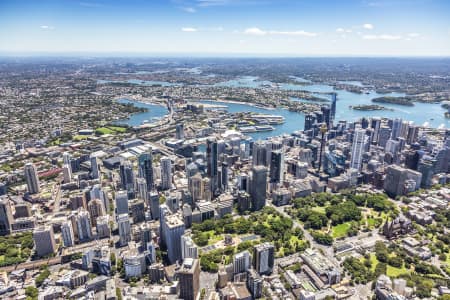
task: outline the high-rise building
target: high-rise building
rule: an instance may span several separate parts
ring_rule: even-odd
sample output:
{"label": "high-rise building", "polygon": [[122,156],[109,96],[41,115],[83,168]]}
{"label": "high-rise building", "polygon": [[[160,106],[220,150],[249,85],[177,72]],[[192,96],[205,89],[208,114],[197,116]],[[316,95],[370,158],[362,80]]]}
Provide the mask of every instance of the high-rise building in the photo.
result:
{"label": "high-rise building", "polygon": [[116,214],[118,215],[123,214],[127,214],[129,213],[128,198],[128,193],[125,191],[117,191],[115,194]]}
{"label": "high-rise building", "polygon": [[331,119],[331,111],[330,106],[326,105],[322,105],[321,108],[322,113],[324,118],[324,123],[328,126],[326,127],[330,129],[332,128]]}
{"label": "high-rise building", "polygon": [[180,268],[177,272],[177,274],[179,281],[179,298],[186,300],[194,300],[198,298],[199,292],[200,270],[199,261],[198,259],[186,258],[183,262]]}
{"label": "high-rise building", "polygon": [[121,214],[117,216],[117,221],[119,232],[119,242],[120,246],[124,246],[128,244],[131,240],[131,227],[129,218],[128,214]]}
{"label": "high-rise building", "polygon": [[228,188],[228,178],[228,164],[227,162],[223,162],[222,164],[221,173],[221,189],[222,191],[226,191]]}
{"label": "high-rise building", "polygon": [[265,242],[254,247],[253,264],[255,269],[258,274],[271,274],[273,270],[274,262],[274,247],[271,243]]}
{"label": "high-rise building", "polygon": [[111,236],[110,221],[110,216],[108,215],[103,215],[105,216],[101,216],[96,219],[96,224],[97,238],[101,239],[102,238],[108,238]]}
{"label": "high-rise building", "polygon": [[391,130],[389,127],[385,126],[381,126],[379,130],[378,138],[377,142],[379,146],[384,148],[385,147],[388,140],[390,139],[391,135]]}
{"label": "high-rise building", "polygon": [[207,142],[206,157],[207,155],[207,174],[211,181],[210,180],[211,186],[211,190],[214,194],[218,188],[218,145],[217,141],[212,139],[208,139]]}
{"label": "high-rise building", "polygon": [[149,193],[149,205],[152,219],[154,220],[158,220],[160,216],[160,209],[159,194],[155,191],[153,191]]}
{"label": "high-rise building", "polygon": [[106,214],[105,208],[102,201],[99,199],[92,199],[88,204],[88,209],[90,216],[91,220],[91,224],[94,228],[96,225],[96,221],[97,217],[102,216]]}
{"label": "high-rise building", "polygon": [[422,188],[430,188],[432,185],[432,178],[434,174],[435,163],[436,161],[431,159],[427,159],[423,158],[418,164],[417,171],[422,174],[421,184],[420,184]]}
{"label": "high-rise building", "polygon": [[171,188],[172,184],[172,166],[171,159],[168,157],[164,157],[160,159],[161,173],[161,189],[163,190],[167,190]]}
{"label": "high-rise building", "polygon": [[[422,178],[422,174],[416,171],[406,169],[396,165],[391,165],[386,168],[386,176],[384,182],[384,188],[387,194],[392,197],[395,197],[399,195],[403,195],[412,190],[412,191],[417,190],[420,186]],[[412,183],[415,186],[411,186]]]}
{"label": "high-rise building", "polygon": [[264,166],[254,166],[252,169],[251,195],[252,201],[252,210],[255,211],[262,209],[266,203],[267,181],[267,168]]}
{"label": "high-rise building", "polygon": [[401,136],[402,129],[402,125],[403,123],[402,119],[394,118],[396,119],[392,120],[392,124],[391,139],[395,139],[400,136]]}
{"label": "high-rise building", "polygon": [[32,163],[28,163],[25,165],[24,174],[27,185],[28,191],[31,194],[35,194],[40,192],[40,184],[36,168],[35,167]]}
{"label": "high-rise building", "polygon": [[138,199],[134,199],[129,202],[130,203],[129,210],[130,210],[133,221],[134,224],[139,223],[145,221],[145,205],[143,200]]}
{"label": "high-rise building", "polygon": [[374,141],[378,141],[379,132],[381,124],[381,119],[379,118],[372,118],[370,124],[370,128],[374,129],[373,130],[373,136],[372,140]]}
{"label": "high-rise building", "polygon": [[7,197],[4,197],[0,196],[0,235],[7,235],[11,233],[12,224],[14,220],[12,215],[11,206]]}
{"label": "high-rise building", "polygon": [[94,179],[98,179],[100,178],[100,174],[98,158],[96,156],[92,155],[90,156],[91,172],[91,178]]}
{"label": "high-rise building", "polygon": [[252,299],[258,299],[262,297],[263,283],[263,281],[261,277],[255,270],[251,269],[250,269],[248,273],[247,280],[247,285],[248,289],[253,297]]}
{"label": "high-rise building", "polygon": [[64,183],[70,183],[72,179],[72,175],[71,168],[69,164],[64,164],[62,170],[63,168],[63,179]]}
{"label": "high-rise building", "polygon": [[195,244],[190,235],[186,234],[185,234],[181,236],[181,245],[182,255],[182,259],[189,258],[197,259],[198,257],[198,248]]}
{"label": "high-rise building", "polygon": [[121,188],[127,191],[129,198],[134,198],[135,196],[134,186],[135,180],[132,164],[128,161],[122,161],[119,167],[120,179],[121,184]]}
{"label": "high-rise building", "polygon": [[179,122],[176,126],[176,139],[180,140],[184,139],[184,124],[180,123]]}
{"label": "high-rise building", "polygon": [[181,260],[182,256],[181,243],[181,237],[185,231],[185,225],[181,216],[177,214],[170,215],[169,213],[164,216],[164,220],[161,225],[162,227],[162,233],[164,236],[164,241],[167,248],[167,253],[170,263],[174,263]]}
{"label": "high-rise building", "polygon": [[153,166],[152,149],[149,149],[149,151],[150,152],[141,154],[138,159],[140,177],[144,178],[146,180],[147,186],[147,190],[150,191],[154,189],[154,185]]}
{"label": "high-rise building", "polygon": [[330,126],[327,128],[332,128],[333,122],[335,121],[336,111],[337,93],[332,93],[331,95],[330,112]]}
{"label": "high-rise building", "polygon": [[91,240],[93,235],[92,233],[92,229],[90,220],[90,216],[88,212],[89,211],[83,210],[85,209],[80,209],[78,212],[76,219],[77,227],[78,237],[80,241],[86,241]]}
{"label": "high-rise building", "polygon": [[64,247],[72,247],[75,243],[74,231],[73,230],[72,223],[69,221],[65,221],[67,222],[63,222],[61,226],[61,234],[63,242]]}
{"label": "high-rise building", "polygon": [[313,129],[317,121],[317,117],[316,116],[314,113],[310,113],[305,115],[304,128],[305,132],[306,131]]}
{"label": "high-rise building", "polygon": [[352,145],[351,160],[350,167],[355,169],[359,171],[361,171],[362,167],[362,158],[365,148],[367,136],[366,135],[366,130],[364,129],[356,129],[354,133]]}
{"label": "high-rise building", "polygon": [[147,223],[142,223],[139,228],[141,245],[142,249],[148,250],[147,249],[148,244],[150,244],[152,240],[152,234],[150,225]]}
{"label": "high-rise building", "polygon": [[144,178],[137,178],[136,181],[137,191],[137,195],[138,199],[141,199],[148,203],[148,192],[146,182]]}
{"label": "high-rise building", "polygon": [[247,272],[249,269],[251,265],[251,258],[250,253],[246,250],[239,253],[235,254],[233,261],[234,274],[238,274],[240,273]]}
{"label": "high-rise building", "polygon": [[189,188],[189,192],[191,193],[192,197],[194,203],[199,200],[203,200],[203,179],[199,172],[189,178],[189,184],[188,182]]}
{"label": "high-rise building", "polygon": [[57,246],[55,242],[53,228],[52,226],[41,226],[34,229],[33,238],[35,246],[36,256],[41,257],[55,253]]}
{"label": "high-rise building", "polygon": [[253,166],[268,166],[267,157],[267,152],[266,143],[263,141],[257,141],[253,144],[252,153],[252,160]]}
{"label": "high-rise building", "polygon": [[270,168],[269,176],[271,185],[272,184],[280,184],[283,182],[284,172],[284,155],[282,151],[280,150],[275,150],[277,151],[272,151],[271,155]]}

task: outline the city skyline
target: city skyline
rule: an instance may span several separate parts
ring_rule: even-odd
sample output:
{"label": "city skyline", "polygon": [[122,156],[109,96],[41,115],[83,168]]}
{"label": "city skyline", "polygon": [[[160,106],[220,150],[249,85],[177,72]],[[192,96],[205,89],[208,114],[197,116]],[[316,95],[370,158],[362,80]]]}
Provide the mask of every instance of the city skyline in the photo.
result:
{"label": "city skyline", "polygon": [[377,1],[355,0],[340,2],[326,1],[216,0],[126,1],[45,1],[3,1],[0,5],[0,55],[67,54],[188,56],[450,56],[450,22],[447,17],[450,10],[450,3],[441,0],[391,1]]}

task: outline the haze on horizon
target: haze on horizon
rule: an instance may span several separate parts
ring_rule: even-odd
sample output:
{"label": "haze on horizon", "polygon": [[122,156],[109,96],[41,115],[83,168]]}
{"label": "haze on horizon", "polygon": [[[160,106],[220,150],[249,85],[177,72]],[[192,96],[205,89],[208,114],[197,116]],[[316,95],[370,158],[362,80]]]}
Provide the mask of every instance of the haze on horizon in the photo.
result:
{"label": "haze on horizon", "polygon": [[0,54],[13,55],[33,54],[104,53],[123,55],[157,55],[254,56],[450,56],[450,0],[348,0],[344,1],[270,0],[132,0],[127,1],[87,0],[44,0],[40,1],[26,0],[2,0],[0,4]]}

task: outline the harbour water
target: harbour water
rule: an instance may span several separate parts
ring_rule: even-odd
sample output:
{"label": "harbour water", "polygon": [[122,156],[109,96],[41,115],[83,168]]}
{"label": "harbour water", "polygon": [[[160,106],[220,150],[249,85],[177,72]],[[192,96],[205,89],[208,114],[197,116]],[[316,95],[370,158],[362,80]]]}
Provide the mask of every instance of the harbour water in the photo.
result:
{"label": "harbour water", "polygon": [[[320,97],[327,98],[331,97],[326,93],[337,92],[337,98],[336,121],[341,120],[354,121],[363,117],[378,117],[401,118],[419,125],[425,125],[436,128],[441,127],[450,128],[450,119],[445,119],[444,114],[445,110],[438,104],[432,104],[415,102],[413,107],[384,103],[381,105],[393,110],[385,111],[362,111],[349,109],[349,106],[353,106],[367,104],[372,104],[371,99],[384,96],[400,97],[406,95],[401,93],[380,94],[372,90],[367,93],[354,93],[344,90],[334,89],[334,87],[326,84],[310,84],[306,85],[286,84],[282,84],[278,86],[282,89],[292,89],[309,91]],[[266,109],[245,104],[211,101],[200,101],[206,103],[218,104],[227,106],[229,112],[250,112],[280,115],[285,118],[285,124],[273,125],[276,130],[266,132],[247,133],[254,139],[261,139],[286,133],[288,134],[294,131],[303,129],[304,123],[304,115],[300,113],[291,112],[285,109]],[[133,126],[140,125],[145,120],[152,121],[152,119],[162,117],[168,113],[166,107],[138,102],[134,102],[136,106],[148,108],[148,112],[135,114],[128,119],[120,122]],[[272,84],[267,81],[258,81],[256,77],[247,76],[233,80],[217,84],[219,86],[248,87],[259,87]],[[132,101],[125,99],[120,99],[121,102],[127,103]],[[356,81],[351,83],[357,85],[362,84]],[[298,101],[308,101],[300,99],[292,99]],[[141,84],[149,84],[147,81]],[[140,82],[131,82],[138,84]]]}

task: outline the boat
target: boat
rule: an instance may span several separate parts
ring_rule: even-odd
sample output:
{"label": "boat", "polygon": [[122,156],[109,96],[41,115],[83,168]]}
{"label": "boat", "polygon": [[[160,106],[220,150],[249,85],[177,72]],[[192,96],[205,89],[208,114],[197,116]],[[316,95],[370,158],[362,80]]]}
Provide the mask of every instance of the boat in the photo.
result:
{"label": "boat", "polygon": [[255,126],[255,130],[258,132],[267,131],[271,131],[275,129],[273,126],[267,125],[263,125],[261,126]]}

